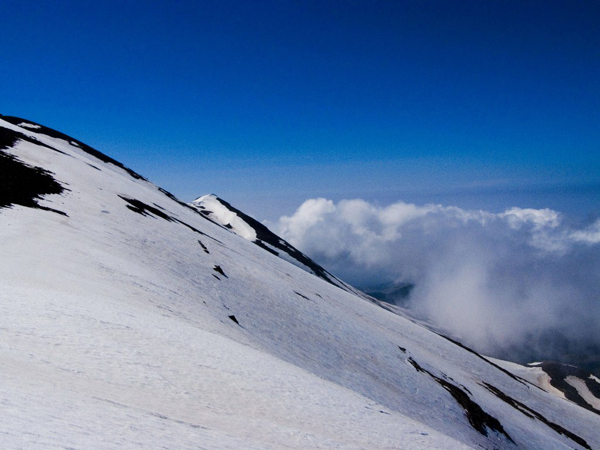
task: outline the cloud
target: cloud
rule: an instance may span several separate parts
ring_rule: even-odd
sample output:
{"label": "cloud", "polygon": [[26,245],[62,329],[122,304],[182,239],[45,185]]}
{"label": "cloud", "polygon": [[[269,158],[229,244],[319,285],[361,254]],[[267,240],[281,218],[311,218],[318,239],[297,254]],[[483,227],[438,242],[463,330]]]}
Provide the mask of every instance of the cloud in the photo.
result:
{"label": "cloud", "polygon": [[532,359],[556,359],[599,360],[600,348],[600,220],[579,228],[571,228],[560,213],[549,209],[530,209],[514,208],[498,213],[431,204],[421,206],[402,202],[382,207],[357,199],[337,202],[320,198],[305,201],[292,216],[280,218],[273,227],[282,237],[343,279],[360,287],[389,284],[414,283],[408,305],[413,313],[428,319],[482,352],[523,362]]}

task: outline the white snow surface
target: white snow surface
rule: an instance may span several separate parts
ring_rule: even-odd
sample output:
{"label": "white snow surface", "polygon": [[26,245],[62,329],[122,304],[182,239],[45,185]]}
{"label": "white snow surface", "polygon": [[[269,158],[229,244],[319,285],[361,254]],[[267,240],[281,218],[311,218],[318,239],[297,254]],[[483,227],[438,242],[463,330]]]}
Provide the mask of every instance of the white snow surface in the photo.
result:
{"label": "white snow surface", "polygon": [[248,240],[253,241],[257,239],[256,231],[234,212],[225,207],[222,203],[220,203],[214,194],[210,194],[198,198],[191,204],[197,207],[209,211],[208,215],[218,223],[231,228],[233,232]]}
{"label": "white snow surface", "polygon": [[21,127],[33,129],[38,129],[42,127],[39,125],[33,124],[26,122],[22,122],[17,126]]}
{"label": "white snow surface", "polygon": [[[313,276],[211,222],[146,181],[133,178],[122,169],[99,160],[66,141],[0,120],[0,127],[14,129],[61,151],[22,141],[6,151],[28,164],[46,169],[69,191],[46,197],[39,203],[69,215],[17,206],[0,210],[0,440],[4,449],[456,449],[466,448],[579,449],[579,444],[493,395],[483,384],[487,383],[585,440],[590,448],[600,449],[600,417],[504,373],[481,358],[401,315],[384,309]],[[486,437],[471,426],[463,408],[443,386],[412,363],[462,390],[487,413],[499,420],[513,442],[489,428]],[[147,210],[145,215],[134,212],[120,196],[137,200],[171,217],[168,221]]]}

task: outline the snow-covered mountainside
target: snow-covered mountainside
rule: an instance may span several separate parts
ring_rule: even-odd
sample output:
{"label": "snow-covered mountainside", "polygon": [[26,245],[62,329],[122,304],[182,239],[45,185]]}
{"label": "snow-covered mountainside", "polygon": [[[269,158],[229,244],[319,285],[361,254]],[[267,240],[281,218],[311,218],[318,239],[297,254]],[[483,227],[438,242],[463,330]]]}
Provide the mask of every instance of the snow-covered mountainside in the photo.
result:
{"label": "snow-covered mountainside", "polygon": [[234,230],[245,226],[220,216],[221,212],[206,213],[182,202],[109,157],[68,136],[23,119],[0,116],[0,432],[2,448],[201,449],[335,449],[506,448],[537,449],[600,448],[600,416],[536,386],[465,347],[375,303],[318,276],[321,269],[310,273],[273,254],[282,250],[242,215],[250,241],[221,225],[227,221]]}

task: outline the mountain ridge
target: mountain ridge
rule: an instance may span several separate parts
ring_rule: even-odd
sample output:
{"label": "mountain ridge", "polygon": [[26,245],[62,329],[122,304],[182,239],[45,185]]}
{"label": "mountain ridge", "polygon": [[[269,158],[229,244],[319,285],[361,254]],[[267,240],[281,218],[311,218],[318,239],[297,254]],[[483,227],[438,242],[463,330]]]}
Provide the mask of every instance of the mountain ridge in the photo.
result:
{"label": "mountain ridge", "polygon": [[[276,235],[263,224],[234,207],[214,194],[199,197],[190,204],[212,220],[230,229],[237,234],[251,241],[260,247],[273,254],[283,258],[337,287],[360,296],[365,296],[360,290],[354,288],[333,275],[283,239]],[[236,226],[232,226],[231,221],[236,222]]]}

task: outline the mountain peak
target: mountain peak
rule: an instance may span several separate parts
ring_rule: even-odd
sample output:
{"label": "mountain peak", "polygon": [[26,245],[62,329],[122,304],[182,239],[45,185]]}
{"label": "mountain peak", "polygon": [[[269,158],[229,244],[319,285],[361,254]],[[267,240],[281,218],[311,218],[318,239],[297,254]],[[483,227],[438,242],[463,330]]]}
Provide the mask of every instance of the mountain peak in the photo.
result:
{"label": "mountain peak", "polygon": [[215,194],[209,194],[200,197],[192,202],[192,205],[212,220],[230,229],[234,232],[247,240],[254,241],[257,239],[257,234],[255,229],[251,226],[241,217],[229,207],[227,203],[218,198]]}

